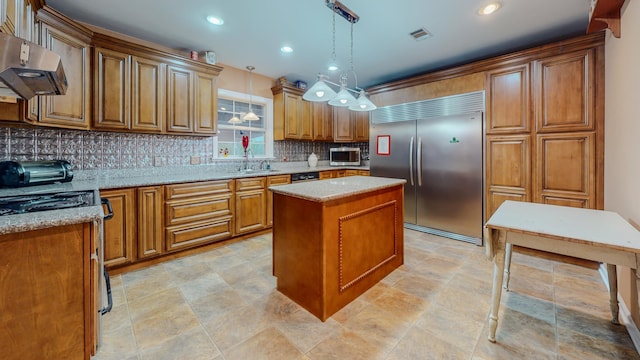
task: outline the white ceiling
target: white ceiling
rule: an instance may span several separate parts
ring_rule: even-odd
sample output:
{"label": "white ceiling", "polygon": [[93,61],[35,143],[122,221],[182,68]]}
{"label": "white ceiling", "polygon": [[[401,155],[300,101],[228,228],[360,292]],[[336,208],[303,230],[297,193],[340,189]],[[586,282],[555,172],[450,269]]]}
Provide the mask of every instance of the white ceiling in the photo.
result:
{"label": "white ceiling", "polygon": [[[74,19],[181,50],[215,50],[219,63],[243,69],[248,65],[256,66],[255,72],[274,78],[286,76],[289,81],[304,80],[311,84],[318,72],[324,72],[331,57],[332,31],[332,12],[325,6],[325,0],[77,0],[46,0],[47,4]],[[503,7],[493,15],[482,17],[475,13],[488,0],[341,0],[344,4],[360,16],[360,21],[354,25],[354,66],[359,86],[364,88],[449,66],[496,55],[538,44],[586,33],[590,0],[501,0]],[[349,67],[350,23],[336,15],[336,52],[338,61],[345,69]],[[434,36],[426,40],[416,42],[408,33],[425,26]],[[206,22],[206,15],[221,16],[225,22],[221,27]],[[294,48],[294,54],[282,54],[279,50],[284,44]],[[354,78],[349,77],[349,86],[354,86]],[[337,81],[338,75],[333,75],[330,79]]]}

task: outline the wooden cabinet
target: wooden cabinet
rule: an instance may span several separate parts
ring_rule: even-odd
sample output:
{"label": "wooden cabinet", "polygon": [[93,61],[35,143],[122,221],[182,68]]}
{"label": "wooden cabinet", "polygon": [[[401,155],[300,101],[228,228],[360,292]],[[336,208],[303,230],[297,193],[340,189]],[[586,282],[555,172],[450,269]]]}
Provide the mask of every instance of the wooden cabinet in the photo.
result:
{"label": "wooden cabinet", "polygon": [[167,132],[192,133],[194,128],[194,121],[195,117],[194,112],[194,82],[195,74],[191,71],[177,66],[169,65],[167,69]]}
{"label": "wooden cabinet", "polygon": [[114,217],[104,222],[104,264],[108,268],[130,264],[136,260],[136,254],[135,250],[137,230],[136,201],[136,189],[132,188],[126,189],[100,190],[100,196],[109,200],[112,206]]}
{"label": "wooden cabinet", "polygon": [[160,255],[164,252],[163,244],[164,240],[163,231],[163,186],[137,187],[137,201],[138,205],[137,218],[137,226],[138,230],[137,237],[138,259],[144,259]]}
{"label": "wooden cabinet", "polygon": [[93,127],[99,129],[130,129],[131,125],[131,114],[130,110],[131,106],[130,96],[131,86],[131,58],[128,54],[101,48],[94,48],[94,106]]}
{"label": "wooden cabinet", "polygon": [[13,0],[0,0],[0,31],[4,33],[15,35],[16,31],[17,11],[18,7],[16,5],[17,1]]}
{"label": "wooden cabinet", "polygon": [[537,136],[536,172],[535,179],[535,202],[590,208],[595,208],[595,186],[596,178],[595,143],[596,137],[595,133],[589,132],[581,133],[543,134]]}
{"label": "wooden cabinet", "polygon": [[530,69],[530,64],[526,64],[492,70],[486,72],[486,85],[488,89],[486,93],[486,134],[511,133],[528,132],[531,130]]}
{"label": "wooden cabinet", "polygon": [[333,171],[329,170],[325,171],[323,171],[319,172],[319,180],[329,179],[333,177]]}
{"label": "wooden cabinet", "polygon": [[51,96],[40,96],[40,106],[38,124],[41,125],[80,129],[88,129],[90,125],[91,93],[89,45],[92,34],[87,30],[73,23],[62,15],[54,13],[50,8],[40,10],[37,17],[41,22],[41,45],[59,55],[67,78],[68,87],[65,95]]}
{"label": "wooden cabinet", "polygon": [[167,124],[166,131],[170,133],[197,134],[203,134],[214,135],[217,130],[217,97],[216,76],[169,64],[167,68]]}
{"label": "wooden cabinet", "polygon": [[287,139],[304,140],[312,140],[314,126],[312,122],[315,109],[313,104],[302,99],[303,90],[296,87],[292,84],[282,82],[271,89],[274,96],[274,140],[283,140]]}
{"label": "wooden cabinet", "polygon": [[32,35],[34,27],[34,12],[30,0],[0,0],[0,32],[11,34],[24,39],[31,41],[33,40]]}
{"label": "wooden cabinet", "polygon": [[93,127],[97,129],[112,130],[138,130],[146,132],[161,132],[165,111],[164,105],[165,83],[164,78],[165,74],[164,70],[165,64],[138,56],[134,56],[118,51],[97,47],[94,50],[94,110]]}
{"label": "wooden cabinet", "polygon": [[354,128],[354,135],[353,142],[369,142],[369,112],[357,111],[350,111],[350,115]]}
{"label": "wooden cabinet", "polygon": [[589,23],[587,29],[587,33],[597,32],[598,31],[609,28],[615,37],[619,38],[621,35],[621,26],[620,22],[621,14],[621,9],[625,2],[625,0],[592,0],[589,16]]}
{"label": "wooden cabinet", "polygon": [[194,97],[195,101],[195,125],[194,132],[197,134],[210,134],[212,135],[217,133],[217,113],[218,109],[217,104],[217,86],[216,82],[217,76],[200,72],[196,72],[195,81],[195,93]]}
{"label": "wooden cabinet", "polygon": [[595,61],[593,48],[549,57],[534,61],[534,95],[536,128],[537,132],[584,131],[594,130],[595,100]]}
{"label": "wooden cabinet", "polygon": [[260,230],[265,228],[267,223],[267,212],[266,208],[267,204],[265,184],[266,186],[266,177],[257,177],[255,178],[248,178],[236,179],[235,208],[235,235],[238,235],[254,231]]}
{"label": "wooden cabinet", "polygon": [[[277,175],[273,176],[267,176],[267,188],[276,185],[289,184],[291,183],[291,179],[290,175]],[[267,222],[266,220],[267,227],[271,227],[273,224],[273,193],[267,190],[267,203],[266,207],[267,209]]]}
{"label": "wooden cabinet", "polygon": [[90,259],[97,249],[91,222],[36,230],[0,235],[0,301],[2,305],[0,347],[0,358],[7,360],[40,359],[89,359],[92,351],[97,312],[95,297],[98,285],[95,281],[97,268],[95,259]]}
{"label": "wooden cabinet", "polygon": [[331,106],[324,102],[309,102],[311,115],[310,115],[313,128],[312,135],[313,133],[312,139],[315,141],[333,141],[333,110]]}
{"label": "wooden cabinet", "polygon": [[233,188],[234,184],[233,180],[220,180],[170,185],[165,185],[165,239],[167,251],[175,251],[221,240],[232,237],[233,226]]}
{"label": "wooden cabinet", "polygon": [[333,107],[333,115],[334,123],[333,128],[334,132],[333,137],[334,142],[353,142],[354,136],[354,127],[351,122],[350,111],[345,107]]}
{"label": "wooden cabinet", "polygon": [[486,206],[486,210],[487,218],[491,216],[494,212],[504,200],[510,200],[531,201],[531,150],[530,135],[527,134],[523,135],[507,135],[499,136],[495,135],[487,136],[486,143],[486,159],[487,163],[486,178],[487,195]]}

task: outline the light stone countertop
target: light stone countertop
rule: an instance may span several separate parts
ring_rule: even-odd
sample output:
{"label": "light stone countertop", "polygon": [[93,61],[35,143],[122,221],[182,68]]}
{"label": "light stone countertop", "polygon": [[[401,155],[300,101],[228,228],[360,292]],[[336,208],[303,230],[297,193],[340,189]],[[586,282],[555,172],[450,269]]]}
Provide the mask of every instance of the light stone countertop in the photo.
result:
{"label": "light stone countertop", "polygon": [[[129,169],[90,171],[76,171],[72,182],[16,188],[0,188],[0,197],[88,190],[99,190],[203,181],[280,175],[306,172],[347,169],[369,170],[369,166],[349,167],[332,167],[321,163],[315,168],[310,168],[306,162],[275,163],[271,171],[257,170],[243,172],[216,165],[202,165],[163,167],[143,169]],[[12,215],[0,216],[0,234],[12,233],[100,220],[104,214],[102,206],[98,205],[71,209],[55,210]]]}
{"label": "light stone countertop", "polygon": [[269,190],[275,193],[287,195],[308,200],[319,202],[325,202],[354,195],[360,194],[382,189],[405,184],[406,180],[400,179],[364,176],[351,176],[340,178],[296,183],[287,185],[280,185],[269,187]]}

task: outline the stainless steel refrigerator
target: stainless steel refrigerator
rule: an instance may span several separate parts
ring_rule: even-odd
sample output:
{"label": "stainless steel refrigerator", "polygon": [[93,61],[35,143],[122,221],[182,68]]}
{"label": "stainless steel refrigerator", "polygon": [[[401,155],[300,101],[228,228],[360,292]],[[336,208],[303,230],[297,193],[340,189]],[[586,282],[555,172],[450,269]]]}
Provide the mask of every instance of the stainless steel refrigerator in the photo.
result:
{"label": "stainless steel refrigerator", "polygon": [[[374,115],[370,128],[370,163],[371,175],[406,179],[404,211],[405,227],[482,245],[483,210],[483,149],[484,145],[483,136],[484,125],[482,111],[476,111],[446,115],[447,111],[437,110],[435,112],[423,111],[424,115],[438,115],[412,120],[403,120],[407,115],[406,106],[405,111],[394,118],[387,116],[394,113],[388,109],[386,116],[377,116],[379,123]],[[452,112],[473,110],[474,106],[468,106]],[[482,108],[485,102],[482,94]]]}

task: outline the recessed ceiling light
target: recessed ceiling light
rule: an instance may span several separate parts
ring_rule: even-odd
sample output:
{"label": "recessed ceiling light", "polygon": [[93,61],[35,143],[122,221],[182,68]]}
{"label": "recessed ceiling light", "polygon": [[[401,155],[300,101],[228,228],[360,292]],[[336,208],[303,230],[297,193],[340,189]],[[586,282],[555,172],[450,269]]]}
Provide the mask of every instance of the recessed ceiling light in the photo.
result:
{"label": "recessed ceiling light", "polygon": [[293,52],[293,48],[289,46],[284,46],[280,48],[280,51],[283,53],[291,53]]}
{"label": "recessed ceiling light", "polygon": [[489,15],[493,13],[498,10],[501,6],[501,2],[493,2],[485,5],[478,10],[478,14],[481,15]]}
{"label": "recessed ceiling light", "polygon": [[218,17],[212,16],[207,16],[207,21],[215,25],[220,25],[224,24],[224,20]]}

